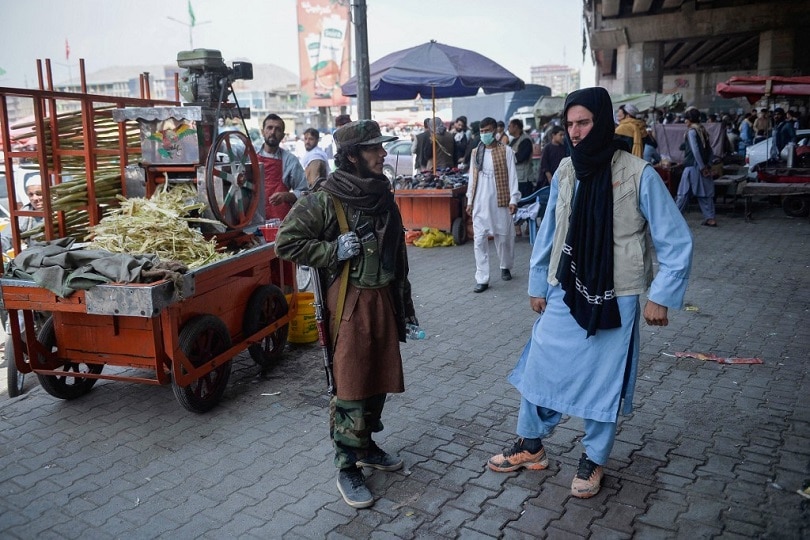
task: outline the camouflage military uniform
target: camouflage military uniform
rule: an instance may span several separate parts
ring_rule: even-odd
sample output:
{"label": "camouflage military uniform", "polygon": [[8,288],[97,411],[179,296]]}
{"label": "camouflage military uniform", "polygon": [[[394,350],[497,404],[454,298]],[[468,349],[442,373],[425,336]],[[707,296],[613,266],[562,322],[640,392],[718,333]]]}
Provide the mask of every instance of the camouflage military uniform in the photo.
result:
{"label": "camouflage military uniform", "polygon": [[[379,221],[391,218],[385,214],[397,212],[392,221],[399,230],[391,232],[395,265],[385,269],[380,256],[375,258],[368,255],[372,250],[364,249],[359,256],[349,260],[351,270],[344,309],[333,354],[334,372],[337,391],[330,404],[330,423],[335,452],[335,464],[340,469],[352,465],[375,447],[370,435],[383,429],[380,419],[387,393],[403,392],[404,386],[399,341],[405,341],[405,320],[414,315],[408,272],[407,255],[399,212],[390,194],[382,195],[391,199],[385,213],[374,215],[361,211],[349,204],[342,203],[350,230],[357,230],[365,223],[374,232],[377,243],[383,243],[379,230]],[[336,240],[340,232],[334,205],[335,195],[322,190],[340,181],[341,173],[345,181],[347,173],[335,172],[312,193],[298,200],[281,226],[276,241],[276,250],[279,257],[325,270],[323,290],[328,291],[326,303],[329,313],[334,313],[339,289],[339,273],[343,266],[336,258]]]}

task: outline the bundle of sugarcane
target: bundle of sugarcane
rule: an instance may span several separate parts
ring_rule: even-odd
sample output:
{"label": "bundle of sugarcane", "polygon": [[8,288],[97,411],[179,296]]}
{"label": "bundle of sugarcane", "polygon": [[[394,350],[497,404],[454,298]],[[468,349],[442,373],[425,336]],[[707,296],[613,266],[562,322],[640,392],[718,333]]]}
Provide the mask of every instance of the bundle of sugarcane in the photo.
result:
{"label": "bundle of sugarcane", "polygon": [[[87,205],[88,201],[86,165],[84,156],[64,155],[60,157],[59,167],[61,178],[66,180],[51,187],[52,208],[57,211],[63,211],[77,209]],[[116,196],[121,194],[120,155],[95,154],[96,168],[94,172],[94,191],[97,203],[102,206],[116,203]],[[57,115],[57,125],[59,145],[62,150],[83,150],[88,138],[84,134],[81,110]],[[93,111],[93,128],[95,136],[95,149],[115,150],[119,147],[119,124],[113,120],[111,114],[113,107],[99,107]],[[43,123],[44,135],[38,139],[46,145],[47,170],[55,171],[55,166],[50,134],[51,125],[48,117]],[[137,125],[129,124],[126,130],[127,146],[131,147],[137,144],[139,139],[139,130]],[[28,122],[14,127],[32,127],[31,136],[38,135],[35,122]]]}
{"label": "bundle of sugarcane", "polygon": [[[71,175],[71,179],[50,187],[51,203],[52,210],[63,211],[85,207],[88,203],[88,195],[86,174],[82,171]],[[108,205],[116,201],[116,197],[121,194],[121,176],[119,167],[114,165],[95,170],[93,187],[97,205]]]}
{"label": "bundle of sugarcane", "polygon": [[206,240],[200,231],[189,225],[196,222],[219,223],[213,220],[191,217],[192,212],[204,210],[206,204],[195,201],[196,193],[191,187],[181,185],[169,190],[165,188],[156,192],[151,199],[119,197],[120,207],[111,210],[98,225],[91,227],[91,248],[105,250],[116,253],[145,254],[156,254],[160,259],[178,261],[192,269],[225,258],[224,254],[217,253],[215,240]]}
{"label": "bundle of sugarcane", "polygon": [[[120,141],[119,132],[119,123],[112,119],[113,106],[104,106],[93,109],[93,129],[95,137],[95,147],[99,149],[117,149]],[[84,149],[86,139],[81,110],[56,115],[58,135],[60,149]],[[41,144],[51,149],[51,128],[50,117],[45,117],[42,124],[44,132],[40,138],[35,121],[30,121],[13,125],[13,129],[31,128],[28,132],[18,135],[22,139],[37,137]],[[125,130],[127,146],[135,146],[139,144],[139,128],[137,124],[128,123]],[[48,152],[49,157],[53,154]]]}
{"label": "bundle of sugarcane", "polygon": [[[77,210],[69,210],[64,212],[63,216],[63,220],[65,227],[65,237],[72,237],[78,239],[84,239],[89,232],[89,217],[87,211],[83,209]],[[23,240],[31,239],[40,241],[45,239],[44,231],[45,225],[42,223],[35,227],[20,233],[20,238]],[[56,222],[53,226],[56,227]]]}

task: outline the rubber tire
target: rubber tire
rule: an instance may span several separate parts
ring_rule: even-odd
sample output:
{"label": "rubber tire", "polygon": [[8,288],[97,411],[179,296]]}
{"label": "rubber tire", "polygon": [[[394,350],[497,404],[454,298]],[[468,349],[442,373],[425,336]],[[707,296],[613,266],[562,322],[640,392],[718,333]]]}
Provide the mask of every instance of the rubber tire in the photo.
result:
{"label": "rubber tire", "polygon": [[[178,340],[180,348],[194,367],[198,367],[232,346],[228,328],[218,317],[208,314],[193,317],[186,322],[180,332]],[[231,372],[232,360],[229,360],[186,386],[180,386],[172,379],[172,389],[177,401],[188,410],[197,413],[203,413],[210,410],[218,404],[227,386]]]}
{"label": "rubber tire", "polygon": [[[97,379],[91,378],[80,378],[67,376],[43,375],[36,373],[41,386],[50,394],[60,399],[70,400],[78,398],[88,393],[96,383]],[[44,348],[54,350],[57,346],[53,318],[49,316],[38,333],[37,340]],[[103,364],[88,364],[84,363],[78,364],[71,362],[64,362],[62,368],[67,373],[71,372],[100,374],[103,369]],[[68,380],[72,378],[73,382],[69,384]],[[45,362],[44,358],[40,361]]]}
{"label": "rubber tire", "polygon": [[787,216],[799,218],[810,216],[810,197],[800,196],[787,196],[782,201],[782,208]]}
{"label": "rubber tire", "polygon": [[5,348],[5,357],[7,365],[7,389],[9,397],[16,397],[24,393],[24,384],[25,374],[18,371],[15,363],[13,341],[11,337],[9,336],[6,341]]}
{"label": "rubber tire", "polygon": [[[243,320],[243,335],[250,336],[286,315],[289,310],[286,298],[281,290],[276,285],[262,285],[255,289],[248,301]],[[288,338],[289,324],[286,324],[264,338],[261,342],[249,346],[248,351],[255,362],[264,369],[272,367],[281,357]]]}
{"label": "rubber tire", "polygon": [[465,222],[463,217],[458,217],[453,220],[451,228],[453,239],[456,245],[461,245],[467,242],[467,231]]}

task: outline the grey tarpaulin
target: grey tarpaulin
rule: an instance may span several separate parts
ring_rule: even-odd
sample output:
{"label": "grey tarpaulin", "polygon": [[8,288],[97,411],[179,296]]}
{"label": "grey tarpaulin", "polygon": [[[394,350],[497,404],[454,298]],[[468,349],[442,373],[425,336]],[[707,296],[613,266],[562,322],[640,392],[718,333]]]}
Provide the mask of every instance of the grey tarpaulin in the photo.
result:
{"label": "grey tarpaulin", "polygon": [[32,280],[38,285],[49,290],[62,297],[66,297],[76,290],[87,289],[99,284],[115,282],[126,283],[143,281],[140,272],[151,269],[159,263],[156,255],[139,255],[115,254],[101,250],[86,250],[73,247],[74,238],[63,238],[47,242],[33,243],[18,255],[9,263],[6,272],[9,276]]}

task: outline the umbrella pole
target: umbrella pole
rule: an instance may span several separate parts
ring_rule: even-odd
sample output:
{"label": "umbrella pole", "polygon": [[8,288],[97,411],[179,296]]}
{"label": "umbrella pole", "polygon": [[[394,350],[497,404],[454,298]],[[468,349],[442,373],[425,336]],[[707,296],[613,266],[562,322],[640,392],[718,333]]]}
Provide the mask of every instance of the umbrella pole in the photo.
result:
{"label": "umbrella pole", "polygon": [[431,89],[432,105],[432,120],[431,124],[433,125],[432,142],[433,170],[433,174],[435,178],[437,170],[436,157],[436,138],[437,126],[435,125],[436,119],[435,89],[432,85]]}

